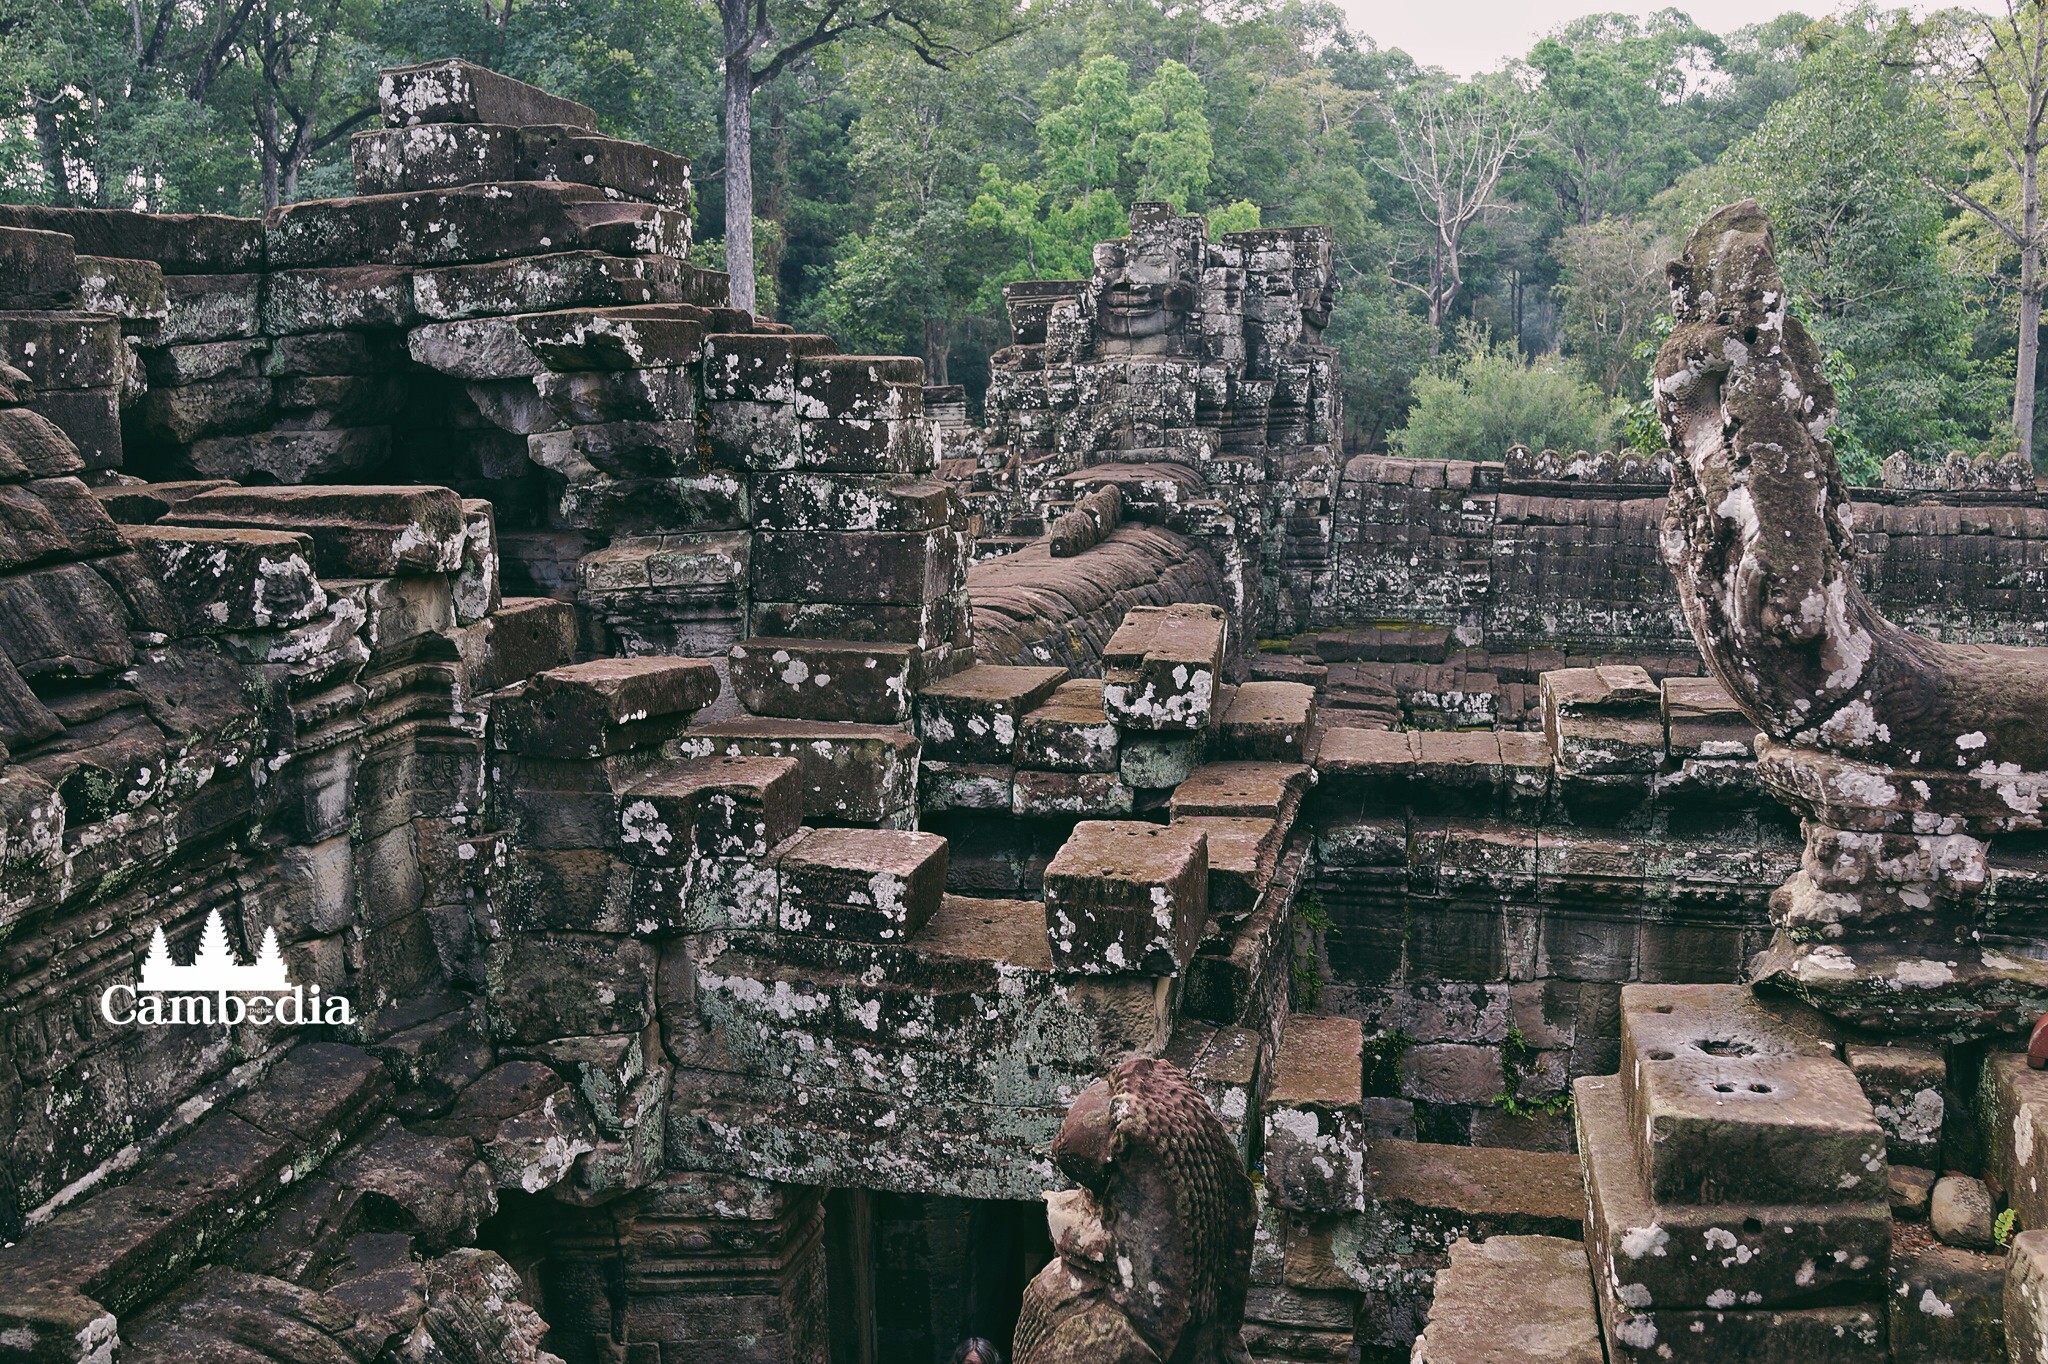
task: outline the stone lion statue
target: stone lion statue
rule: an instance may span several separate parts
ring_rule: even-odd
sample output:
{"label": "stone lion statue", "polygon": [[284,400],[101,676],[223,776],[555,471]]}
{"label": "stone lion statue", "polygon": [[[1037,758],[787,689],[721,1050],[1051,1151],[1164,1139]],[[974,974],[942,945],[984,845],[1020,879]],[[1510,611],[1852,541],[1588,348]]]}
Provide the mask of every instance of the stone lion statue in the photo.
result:
{"label": "stone lion statue", "polygon": [[1013,1364],[1250,1364],[1241,1336],[1255,1219],[1253,1187],[1223,1127],[1181,1070],[1164,1061],[1141,1057],[1121,1064],[1083,1092],[1070,1108],[1053,1147],[1054,1162],[1081,1187],[1048,1195],[1048,1217],[1057,1255],[1027,1287],[1013,1346]]}

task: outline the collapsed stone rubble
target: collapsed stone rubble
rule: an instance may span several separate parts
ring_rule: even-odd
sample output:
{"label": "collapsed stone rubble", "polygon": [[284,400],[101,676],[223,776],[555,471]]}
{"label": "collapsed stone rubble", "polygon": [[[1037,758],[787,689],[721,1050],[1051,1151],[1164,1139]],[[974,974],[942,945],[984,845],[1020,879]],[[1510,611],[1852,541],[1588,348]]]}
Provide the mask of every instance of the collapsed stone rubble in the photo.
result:
{"label": "collapsed stone rubble", "polygon": [[[384,72],[381,126],[357,137],[355,197],[290,205],[265,220],[0,206],[0,1360],[769,1361],[940,1357],[969,1333],[1016,1342],[1029,1361],[1093,1358],[1083,1338],[1259,1361],[1553,1359],[1984,1360],[2041,1336],[2047,1081],[1995,1038],[2030,1020],[2044,881],[2024,809],[2030,720],[2008,700],[2042,616],[2044,508],[2017,469],[1898,470],[1832,537],[1830,592],[1948,632],[1943,648],[1874,627],[1886,656],[1993,680],[1911,714],[1874,695],[1880,749],[1777,724],[1757,643],[1716,629],[1684,529],[1709,452],[1695,439],[1656,459],[1509,450],[1497,464],[1341,458],[1328,232],[1294,227],[1208,238],[1201,219],[1143,205],[1086,281],[1018,282],[982,426],[910,358],[862,356],[728,307],[723,276],[688,265],[690,172],[681,157],[601,135],[590,110],[464,62]],[[141,1022],[143,959],[242,966],[275,945],[303,1007],[253,1016],[228,986],[179,999],[180,1022]],[[1929,713],[1991,772],[1902,761]],[[1738,984],[1756,954],[1826,1012]],[[1665,486],[1680,512],[1675,584],[1657,557]],[[1833,950],[1850,989],[1815,989],[1798,967]],[[2020,1228],[2008,1251],[1979,1225],[2001,1205]]]}

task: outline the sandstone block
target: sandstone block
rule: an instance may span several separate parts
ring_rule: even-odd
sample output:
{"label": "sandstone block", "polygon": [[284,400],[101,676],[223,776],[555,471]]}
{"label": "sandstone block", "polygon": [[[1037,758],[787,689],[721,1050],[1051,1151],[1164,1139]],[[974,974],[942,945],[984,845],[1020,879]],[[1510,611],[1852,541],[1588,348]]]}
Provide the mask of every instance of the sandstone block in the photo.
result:
{"label": "sandstone block", "polygon": [[1625,1300],[1665,1308],[1774,1309],[1799,1306],[1864,1291],[1889,1252],[1892,1228],[1887,1203],[1881,1199],[1812,1203],[1682,1203],[1653,1201],[1637,1162],[1634,1137],[1618,1078],[1586,1076],[1573,1084],[1574,1112],[1589,1198],[1588,1242],[1598,1276],[1610,1277]]}
{"label": "sandstone block", "polygon": [[200,633],[264,629],[307,621],[327,610],[328,598],[313,572],[311,540],[303,536],[282,531],[153,526],[129,528],[125,537],[164,584],[172,590],[190,628]]}
{"label": "sandstone block", "polygon": [[228,377],[176,387],[154,387],[146,393],[138,410],[143,430],[164,441],[185,444],[212,437],[230,436],[256,430],[268,424],[274,416],[272,382],[267,378]]}
{"label": "sandstone block", "polygon": [[586,106],[461,60],[447,60],[405,67],[387,68],[379,75],[378,98],[386,127],[398,128],[435,123],[468,123],[521,125],[554,124],[595,131],[596,114]]}
{"label": "sandstone block", "polygon": [[831,338],[811,335],[756,332],[716,333],[706,338],[703,372],[704,396],[708,401],[735,400],[744,402],[787,405],[795,403],[797,357],[831,351]]}
{"label": "sandstone block", "polygon": [[102,388],[31,390],[19,412],[36,416],[60,429],[86,469],[109,470],[120,467],[123,449],[120,404],[125,389],[111,386]]}
{"label": "sandstone block", "polygon": [[1882,1200],[1885,1195],[1885,1136],[1854,1076],[1826,1044],[1765,1012],[1743,986],[1625,986],[1622,995],[1622,1052],[1631,1114],[1637,1129],[1648,1134],[1645,1172],[1652,1198],[1663,1204],[1717,1200],[1814,1203]]}
{"label": "sandstone block", "polygon": [[110,315],[129,323],[140,325],[132,330],[157,329],[168,317],[168,301],[163,271],[157,262],[83,256],[77,258],[79,273],[79,306],[85,311]]}
{"label": "sandstone block", "polygon": [[263,330],[273,336],[331,332],[346,328],[400,329],[411,326],[415,318],[411,272],[385,265],[354,265],[323,269],[273,271],[266,276],[262,310]]}
{"label": "sandstone block", "polygon": [[[922,652],[909,645],[844,641],[788,639],[750,639],[732,647],[729,657],[733,690],[743,706],[754,714],[817,721],[835,720],[871,724],[901,723],[909,718],[922,664]],[[756,543],[756,562],[764,549]]]}
{"label": "sandstone block", "polygon": [[58,682],[99,677],[127,668],[133,656],[128,636],[128,612],[110,586],[87,565],[71,563],[0,577],[0,649],[21,677],[33,683]]}
{"label": "sandstone block", "polygon": [[381,577],[419,573],[454,573],[461,569],[465,526],[462,499],[449,489],[420,485],[363,485],[343,487],[301,486],[221,488],[186,499],[168,520],[180,525],[278,529],[299,532],[313,540],[319,572],[342,577]]}
{"label": "sandstone block", "polygon": [[719,757],[668,764],[618,797],[620,847],[633,860],[671,863],[695,856],[761,858],[796,831],[802,813],[802,792],[795,760],[783,758]]}
{"label": "sandstone block", "polygon": [[1011,787],[1011,812],[1022,818],[1066,818],[1113,819],[1132,814],[1136,795],[1115,773],[1047,771],[1021,768],[1014,770]]}
{"label": "sandstone block", "polygon": [[414,309],[421,318],[444,320],[466,317],[526,313],[572,307],[603,307],[672,301],[684,270],[675,260],[658,257],[613,256],[593,251],[560,251],[476,264],[411,271]]}
{"label": "sandstone block", "polygon": [[465,694],[480,696],[571,660],[575,651],[575,607],[570,603],[547,598],[505,598],[497,610],[459,632],[456,647],[465,679]]}
{"label": "sandstone block", "polygon": [[961,537],[948,528],[913,533],[757,531],[752,562],[753,594],[769,601],[827,601],[851,604],[919,605],[957,590],[965,567]]}
{"label": "sandstone block", "polygon": [[2015,1364],[2048,1364],[2048,1230],[2026,1230],[2014,1237],[2007,1255],[2003,1297],[2003,1310],[2007,1356]]}
{"label": "sandstone block", "polygon": [[0,312],[0,352],[39,389],[103,388],[116,384],[123,361],[119,324],[109,317],[81,312],[25,310]]}
{"label": "sandstone block", "polygon": [[2005,1359],[2004,1289],[2006,1265],[2003,1257],[1928,1245],[1895,1256],[1890,1272],[1889,1343],[1892,1360],[1917,1360],[1932,1364],[1964,1364],[1968,1361]]}
{"label": "sandstone block", "polygon": [[918,807],[924,813],[964,810],[1011,812],[1013,808],[1015,769],[1007,764],[974,764],[924,758],[918,765]]}
{"label": "sandstone block", "polygon": [[1175,975],[1191,961],[1207,912],[1207,840],[1199,830],[1114,821],[1083,821],[1075,829],[1045,872],[1045,911],[1048,940],[1056,970],[1093,974],[1136,972],[1153,975]]}
{"label": "sandstone block", "polygon": [[1164,792],[1173,789],[1189,779],[1202,764],[1210,749],[1210,735],[1205,732],[1171,731],[1130,731],[1121,734],[1118,755],[1119,773],[1124,783],[1136,789]]}
{"label": "sandstone block", "polygon": [[1743,715],[1716,679],[1705,677],[1668,677],[1661,683],[1662,711],[1669,753],[1677,758],[1738,759],[1752,757],[1756,727]]}
{"label": "sandstone block", "polygon": [[955,762],[1007,764],[1015,757],[1022,718],[1039,708],[1067,678],[1066,669],[981,664],[973,666],[920,688],[916,698],[916,729],[929,757]]}
{"label": "sandstone block", "polygon": [[264,276],[257,273],[237,274],[165,274],[166,314],[155,339],[165,343],[195,343],[257,336],[261,330],[261,303]]}
{"label": "sandstone block", "polygon": [[784,931],[883,942],[902,942],[916,934],[938,909],[944,893],[947,861],[947,840],[931,834],[889,830],[812,829],[779,858],[782,893],[779,924]]}
{"label": "sandstone block", "polygon": [[513,321],[540,361],[552,370],[626,370],[673,367],[692,363],[699,357],[710,316],[704,310],[684,304],[645,304],[612,308],[580,309],[521,314]]}
{"label": "sandstone block", "polygon": [[1363,1212],[1365,1205],[1365,1140],[1362,1086],[1363,1027],[1357,1019],[1294,1013],[1288,1019],[1274,1061],[1274,1076],[1264,1110],[1265,1189],[1275,1204],[1298,1211],[1317,1213]]}
{"label": "sandstone block", "polygon": [[516,751],[554,758],[589,758],[657,744],[681,733],[693,715],[717,697],[720,687],[717,671],[708,660],[664,657],[600,659],[545,671],[532,678],[516,695],[503,698],[495,709],[498,743]]}
{"label": "sandstone block", "polygon": [[1102,682],[1084,677],[1060,683],[1049,698],[1024,714],[1020,722],[1015,753],[1017,766],[1051,772],[1117,772],[1119,733],[1102,708]]}
{"label": "sandstone block", "polygon": [[1225,756],[1239,760],[1295,762],[1305,761],[1309,735],[1315,723],[1317,709],[1314,688],[1305,684],[1281,681],[1252,681],[1238,687],[1222,717],[1220,736]]}
{"label": "sandstone block", "polygon": [[78,302],[80,282],[73,240],[60,233],[23,228],[0,229],[0,307],[13,310],[71,307]]}
{"label": "sandstone block", "polygon": [[593,135],[578,127],[542,126],[521,128],[518,140],[518,178],[592,185],[627,196],[685,211],[691,207],[690,165],[686,158],[638,143]]}
{"label": "sandstone block", "polygon": [[1495,1236],[1478,1243],[1460,1238],[1450,1247],[1448,1267],[1438,1272],[1427,1325],[1414,1346],[1414,1364],[1489,1364],[1507,1350],[1522,1364],[1605,1364],[1584,1247],[1572,1241],[1544,1236]]}
{"label": "sandstone block", "polygon": [[519,129],[510,125],[434,121],[358,132],[351,139],[350,148],[357,194],[376,195],[519,179]]}
{"label": "sandstone block", "polygon": [[1136,730],[1207,729],[1225,654],[1225,619],[1220,607],[1186,605],[1132,608],[1102,652],[1104,710],[1118,727]]}
{"label": "sandstone block", "polygon": [[1312,771],[1298,764],[1274,762],[1210,763],[1198,768],[1175,789],[1170,807],[1174,817],[1201,815],[1271,818],[1291,823]]}
{"label": "sandstone block", "polygon": [[165,274],[224,273],[260,269],[263,264],[262,221],[211,214],[159,215],[132,210],[59,208],[22,205],[0,206],[0,225],[60,233],[72,237],[80,254],[159,262]]}
{"label": "sandstone block", "polygon": [[947,525],[951,500],[945,483],[929,480],[913,481],[890,475],[795,472],[760,473],[751,480],[757,529],[794,531],[827,530],[858,532],[927,532]]}
{"label": "sandstone block", "polygon": [[1909,1046],[1872,1046],[1851,1044],[1845,1048],[1845,1058],[1872,1103],[1876,1118],[1887,1134],[1888,1158],[1898,1164],[1934,1166],[1937,1162],[1946,1108],[1943,1092],[1946,1080],[1946,1061],[1940,1049]]}

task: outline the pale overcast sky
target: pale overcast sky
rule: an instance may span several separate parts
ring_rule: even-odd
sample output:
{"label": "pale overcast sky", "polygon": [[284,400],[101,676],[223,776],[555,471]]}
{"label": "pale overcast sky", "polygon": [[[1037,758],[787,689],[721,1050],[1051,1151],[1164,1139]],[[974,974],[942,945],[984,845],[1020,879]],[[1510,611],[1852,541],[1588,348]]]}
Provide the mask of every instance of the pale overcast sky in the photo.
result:
{"label": "pale overcast sky", "polygon": [[[1466,76],[1496,67],[1506,58],[1524,54],[1537,38],[1568,20],[1590,13],[1626,12],[1644,16],[1673,4],[1671,0],[1655,3],[1585,0],[1338,0],[1354,32],[1370,36],[1383,47],[1401,47],[1419,62]],[[1822,0],[1800,5],[1786,0],[1716,0],[1691,4],[1678,0],[1675,5],[1711,31],[1726,33],[1795,8],[1812,16],[1836,12],[1849,6]],[[1999,9],[1998,0],[1983,0],[1970,8]]]}

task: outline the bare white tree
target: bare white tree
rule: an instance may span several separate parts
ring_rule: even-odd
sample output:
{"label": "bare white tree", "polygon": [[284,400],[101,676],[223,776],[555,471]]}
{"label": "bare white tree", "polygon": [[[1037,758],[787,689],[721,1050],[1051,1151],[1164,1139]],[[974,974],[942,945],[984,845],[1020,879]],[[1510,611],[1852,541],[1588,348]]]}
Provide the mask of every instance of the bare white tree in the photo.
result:
{"label": "bare white tree", "polygon": [[1423,85],[1379,106],[1395,137],[1396,156],[1375,161],[1379,168],[1408,189],[1423,237],[1414,263],[1423,276],[1418,280],[1395,276],[1398,282],[1424,295],[1431,325],[1438,333],[1462,289],[1466,235],[1473,225],[1505,207],[1496,195],[1501,176],[1541,130],[1536,103],[1528,90],[1510,76],[1501,75],[1446,89]]}
{"label": "bare white tree", "polygon": [[2005,0],[2004,12],[1980,16],[1961,26],[1935,28],[1933,58],[1945,78],[1939,85],[1952,125],[1970,141],[1981,142],[2013,174],[2015,202],[2006,195],[1977,193],[1935,174],[1923,178],[1952,202],[1981,218],[1997,237],[2019,253],[2020,274],[2017,349],[2012,419],[2020,452],[2031,461],[2043,289],[2040,160],[2048,132],[2048,8],[2039,0]]}

